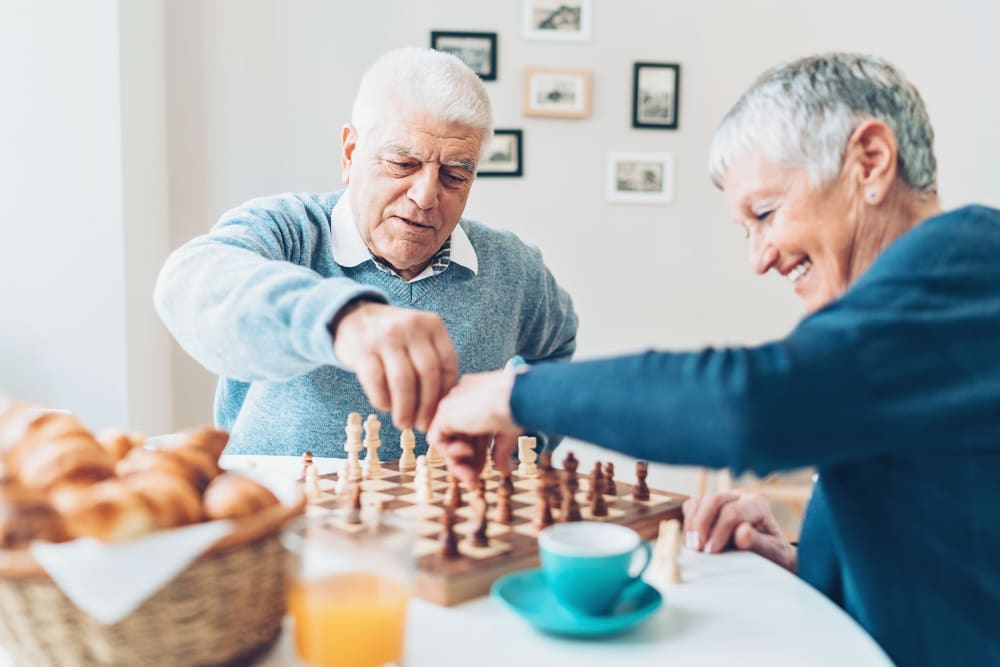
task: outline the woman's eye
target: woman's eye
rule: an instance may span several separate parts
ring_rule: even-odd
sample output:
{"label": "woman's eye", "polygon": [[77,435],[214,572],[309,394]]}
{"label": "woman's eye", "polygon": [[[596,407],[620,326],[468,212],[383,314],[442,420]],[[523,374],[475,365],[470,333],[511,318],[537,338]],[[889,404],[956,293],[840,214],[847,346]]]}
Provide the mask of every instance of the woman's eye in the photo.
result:
{"label": "woman's eye", "polygon": [[763,211],[756,214],[756,219],[762,222],[766,221],[773,213],[773,210],[766,210],[768,211]]}

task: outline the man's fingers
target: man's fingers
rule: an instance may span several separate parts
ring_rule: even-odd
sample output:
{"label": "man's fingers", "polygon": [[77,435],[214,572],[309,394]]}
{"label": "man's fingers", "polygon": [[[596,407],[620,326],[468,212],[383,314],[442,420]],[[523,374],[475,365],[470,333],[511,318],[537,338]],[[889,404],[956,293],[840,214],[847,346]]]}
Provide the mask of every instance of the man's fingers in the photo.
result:
{"label": "man's fingers", "polygon": [[401,348],[393,348],[383,353],[382,359],[391,398],[392,419],[397,428],[403,429],[412,427],[418,398],[417,378],[411,363],[409,355]]}
{"label": "man's fingers", "polygon": [[355,370],[356,376],[373,407],[380,410],[388,410],[391,405],[391,401],[389,389],[386,383],[386,379],[381,360],[377,355],[368,355],[360,359]]}
{"label": "man's fingers", "polygon": [[457,353],[453,343],[442,323],[439,332],[435,335],[431,335],[431,343],[435,349],[439,365],[440,377],[440,396],[447,394],[457,383],[459,366]]}
{"label": "man's fingers", "polygon": [[415,417],[416,428],[423,431],[427,430],[442,395],[442,378],[437,353],[433,346],[427,341],[415,342],[409,349],[410,360],[416,372],[418,401]]}
{"label": "man's fingers", "polygon": [[737,502],[729,502],[720,508],[716,519],[705,544],[705,553],[715,553],[723,551],[732,540],[737,527],[744,523],[743,507]]}
{"label": "man's fingers", "polygon": [[513,456],[517,443],[517,435],[513,433],[505,433],[501,432],[496,434],[493,440],[492,455],[495,468],[503,473],[508,473],[512,472],[513,464],[512,465]]}

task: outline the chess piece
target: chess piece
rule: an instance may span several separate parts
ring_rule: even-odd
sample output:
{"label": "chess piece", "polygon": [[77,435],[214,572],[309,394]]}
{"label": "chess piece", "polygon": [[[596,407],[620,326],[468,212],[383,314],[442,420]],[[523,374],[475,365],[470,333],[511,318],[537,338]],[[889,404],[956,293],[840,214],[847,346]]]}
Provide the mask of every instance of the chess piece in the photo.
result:
{"label": "chess piece", "polygon": [[309,502],[315,502],[321,499],[322,493],[318,483],[318,472],[315,466],[310,465],[305,469],[304,476],[304,485],[303,489],[306,497]]}
{"label": "chess piece", "polygon": [[348,509],[346,522],[350,524],[361,524],[361,487],[360,483],[355,482],[350,484],[349,489],[349,499],[350,505]]}
{"label": "chess piece", "polygon": [[313,454],[309,451],[307,451],[302,454],[302,468],[299,475],[298,480],[301,481],[305,481],[307,475],[307,471],[313,464]]}
{"label": "chess piece", "polygon": [[578,477],[577,473],[579,462],[572,452],[568,452],[563,462],[563,468],[570,493],[575,494],[579,486]]}
{"label": "chess piece", "polygon": [[378,450],[381,444],[380,435],[381,421],[373,414],[369,414],[364,423],[364,440],[363,444],[367,452],[364,462],[363,472],[366,479],[370,479],[378,477],[382,471],[381,462],[378,455]]}
{"label": "chess piece", "polygon": [[405,429],[400,436],[401,456],[398,463],[400,472],[407,472],[415,468],[416,460],[414,455],[415,443],[415,436],[412,429]]}
{"label": "chess piece", "polygon": [[650,498],[650,492],[646,482],[646,478],[648,473],[648,463],[641,461],[636,463],[636,473],[637,481],[634,487],[632,496],[633,500],[640,501],[648,501]]}
{"label": "chess piece", "polygon": [[523,476],[534,476],[538,473],[538,468],[535,462],[537,458],[537,454],[535,450],[537,443],[537,439],[533,437],[522,436],[518,438],[518,455],[519,461],[518,472]]}
{"label": "chess piece", "polygon": [[[494,516],[494,520],[498,523],[507,525],[511,523],[512,519],[511,500],[513,486],[507,484],[501,483],[496,490],[497,498],[496,506]],[[505,478],[509,482],[510,478],[508,473]]]}
{"label": "chess piece", "polygon": [[541,529],[554,524],[551,509],[550,493],[547,478],[543,475],[538,478],[536,483],[537,511],[536,515],[532,523],[536,528]]}
{"label": "chess piece", "polygon": [[484,488],[482,494],[478,488],[477,493],[474,503],[475,507],[475,529],[470,535],[470,542],[472,546],[481,548],[489,546],[489,541],[487,533],[488,524],[487,511],[487,504],[484,493]]}
{"label": "chess piece", "polygon": [[605,464],[604,473],[605,481],[604,488],[606,494],[615,496],[617,495],[617,491],[614,478],[614,464],[610,461]]}
{"label": "chess piece", "polygon": [[589,484],[586,499],[589,501],[593,501],[595,494],[595,490],[599,484],[601,489],[604,490],[603,477],[603,473],[600,461],[598,461],[589,475]]}
{"label": "chess piece", "polygon": [[553,468],[552,463],[552,456],[550,451],[544,451],[539,455],[538,462],[539,467],[543,470],[548,470]]}
{"label": "chess piece", "polygon": [[604,479],[600,469],[599,463],[591,474],[590,480],[593,493],[591,500],[590,512],[593,517],[603,517],[608,515],[608,510],[604,496]]}
{"label": "chess piece", "polygon": [[559,471],[553,467],[550,466],[545,473],[547,480],[550,499],[552,506],[557,507],[561,506],[563,497],[562,490],[562,486]]}
{"label": "chess piece", "polygon": [[457,509],[462,506],[463,502],[462,495],[459,485],[459,481],[457,477],[450,473],[448,475],[448,488],[445,497],[445,504],[453,509]]}
{"label": "chess piece", "polygon": [[480,477],[483,479],[488,479],[492,478],[495,473],[495,470],[492,464],[492,459],[491,452],[487,451],[482,472],[481,471]]}
{"label": "chess piece", "polygon": [[347,492],[349,483],[349,467],[350,463],[347,459],[340,463],[340,468],[337,475],[337,482],[335,488],[335,495],[342,496]]}
{"label": "chess piece", "polygon": [[420,455],[416,460],[416,468],[414,482],[416,498],[419,503],[423,504],[430,503],[433,497],[430,472],[425,455]]}
{"label": "chess piece", "polygon": [[350,413],[348,417],[347,424],[345,430],[347,437],[344,447],[347,457],[347,475],[348,481],[360,481],[362,471],[359,456],[363,447],[361,435],[363,430],[360,413]]}
{"label": "chess piece", "polygon": [[569,489],[568,479],[564,478],[562,484],[563,484],[562,495],[563,499],[560,514],[560,522],[569,522],[582,520],[579,505],[572,490]]}
{"label": "chess piece", "polygon": [[664,584],[676,584],[681,583],[682,579],[678,561],[679,553],[681,544],[680,539],[680,522],[676,519],[660,521],[658,537],[654,548],[652,568],[654,577]]}
{"label": "chess piece", "polygon": [[444,458],[442,453],[438,451],[435,447],[428,445],[426,454],[427,460],[429,466],[439,466],[444,464]]}
{"label": "chess piece", "polygon": [[501,473],[500,487],[504,487],[509,491],[508,495],[511,496],[514,494],[514,488],[513,481],[511,473]]}
{"label": "chess piece", "polygon": [[455,513],[452,507],[445,505],[444,510],[441,515],[441,526],[442,530],[440,540],[441,541],[439,554],[445,558],[454,558],[459,556],[457,536],[454,529],[455,523]]}

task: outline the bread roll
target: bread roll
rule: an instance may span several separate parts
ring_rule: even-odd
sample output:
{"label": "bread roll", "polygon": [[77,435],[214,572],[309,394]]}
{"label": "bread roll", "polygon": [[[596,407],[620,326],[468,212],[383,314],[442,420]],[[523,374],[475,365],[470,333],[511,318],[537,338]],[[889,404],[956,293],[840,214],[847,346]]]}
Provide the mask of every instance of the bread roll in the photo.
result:
{"label": "bread roll", "polygon": [[110,479],[95,484],[78,495],[77,502],[63,511],[62,516],[67,530],[71,537],[93,537],[102,541],[113,542],[135,538],[155,530],[156,523],[152,513],[140,496],[129,490],[121,480]]}
{"label": "bread roll", "polygon": [[32,541],[38,539],[56,542],[68,539],[61,517],[49,503],[44,494],[36,490],[29,489],[14,480],[0,484],[0,549],[18,549],[27,547]]}
{"label": "bread roll", "polygon": [[143,500],[153,515],[157,528],[172,528],[195,523],[203,518],[201,498],[196,488],[185,479],[165,472],[153,470],[130,475],[122,479],[123,484]]}
{"label": "bread roll", "polygon": [[280,503],[272,492],[262,485],[246,477],[228,471],[215,478],[205,491],[203,501],[205,516],[210,519],[227,519],[238,518],[254,514],[266,508]]}

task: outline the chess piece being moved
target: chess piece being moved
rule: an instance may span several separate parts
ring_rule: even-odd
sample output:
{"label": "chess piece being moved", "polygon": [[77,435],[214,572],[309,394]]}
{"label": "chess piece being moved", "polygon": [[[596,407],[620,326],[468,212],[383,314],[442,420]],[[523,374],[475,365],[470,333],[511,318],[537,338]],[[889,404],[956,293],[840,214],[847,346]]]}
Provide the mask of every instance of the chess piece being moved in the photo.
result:
{"label": "chess piece being moved", "polygon": [[434,447],[430,445],[428,445],[426,454],[428,465],[433,467],[436,466],[440,466],[444,464],[444,459],[443,454]]}
{"label": "chess piece being moved", "polygon": [[469,540],[472,546],[481,548],[489,546],[489,541],[487,533],[488,524],[487,511],[487,504],[484,492],[484,487],[479,487],[477,491],[475,500],[473,501],[474,509],[474,530],[470,533]]}
{"label": "chess piece being moved", "polygon": [[407,472],[414,469],[416,464],[416,459],[414,454],[415,444],[415,436],[412,429],[406,429],[401,432],[400,439],[401,455],[398,463],[400,472]]}
{"label": "chess piece being moved", "polygon": [[537,446],[537,439],[533,437],[523,436],[518,438],[518,455],[519,461],[518,472],[523,476],[533,476],[537,474],[538,468],[536,464],[537,454],[535,450]]}
{"label": "chess piece being moved", "polygon": [[359,413],[350,413],[347,422],[345,429],[347,436],[344,447],[347,457],[347,475],[348,481],[360,481],[362,472],[359,455],[363,447],[361,434],[363,429],[361,421],[361,417]]}
{"label": "chess piece being moved", "polygon": [[646,482],[646,478],[648,473],[648,463],[640,461],[636,463],[636,474],[637,480],[633,490],[632,499],[639,501],[647,501],[651,498],[649,488]]}
{"label": "chess piece being moved", "polygon": [[418,503],[425,504],[431,502],[433,497],[430,472],[425,455],[420,455],[416,460],[415,477],[414,479],[415,493]]}
{"label": "chess piece being moved", "polygon": [[614,496],[617,495],[617,490],[614,478],[614,464],[610,461],[605,464],[604,470],[605,484],[604,486],[606,494]]}
{"label": "chess piece being moved", "polygon": [[491,452],[487,450],[482,473],[481,471],[480,477],[483,479],[488,479],[492,478],[495,473],[495,470],[492,463],[492,459]]}
{"label": "chess piece being moved", "polygon": [[459,556],[458,541],[455,531],[455,509],[446,504],[441,515],[441,520],[440,555],[445,558],[454,558]]}
{"label": "chess piece being moved", "polygon": [[381,462],[379,458],[378,451],[381,443],[380,434],[381,423],[377,416],[370,413],[364,423],[364,438],[363,445],[367,451],[363,469],[364,477],[368,479],[376,478],[381,474],[382,470]]}
{"label": "chess piece being moved", "polygon": [[313,454],[309,451],[307,451],[302,454],[302,468],[299,475],[298,480],[301,481],[305,481],[308,469],[313,465]]}

